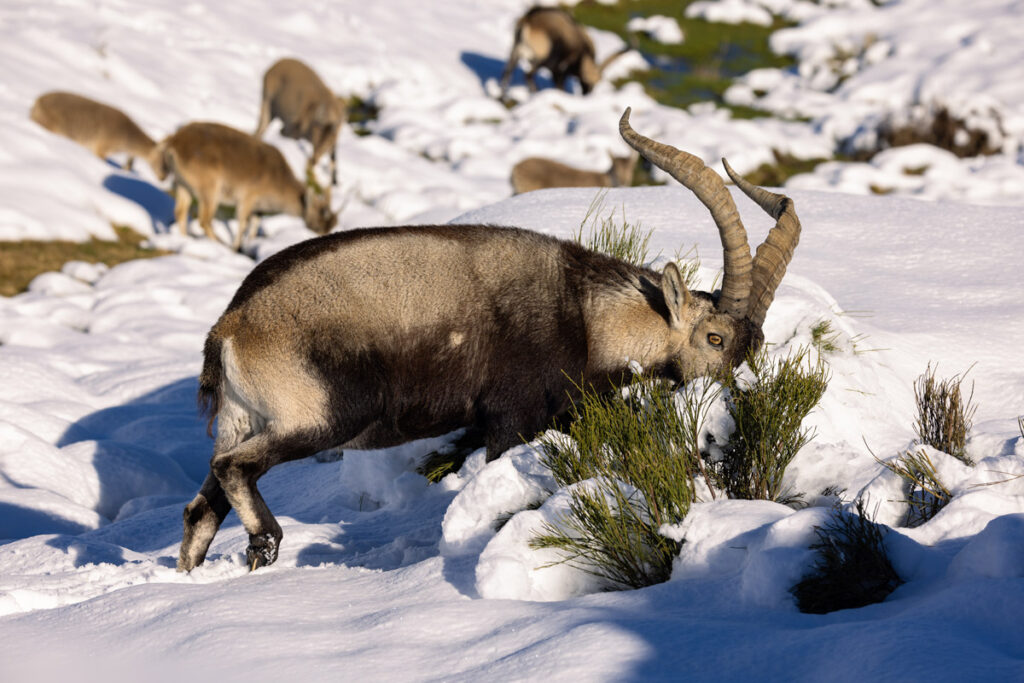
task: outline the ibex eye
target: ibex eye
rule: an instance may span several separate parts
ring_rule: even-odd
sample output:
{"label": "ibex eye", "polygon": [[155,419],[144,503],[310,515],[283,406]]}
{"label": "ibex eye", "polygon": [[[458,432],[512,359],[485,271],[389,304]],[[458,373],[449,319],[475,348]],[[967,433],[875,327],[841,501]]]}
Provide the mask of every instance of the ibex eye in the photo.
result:
{"label": "ibex eye", "polygon": [[721,336],[717,334],[710,334],[706,337],[709,343],[714,346],[722,346],[723,340]]}

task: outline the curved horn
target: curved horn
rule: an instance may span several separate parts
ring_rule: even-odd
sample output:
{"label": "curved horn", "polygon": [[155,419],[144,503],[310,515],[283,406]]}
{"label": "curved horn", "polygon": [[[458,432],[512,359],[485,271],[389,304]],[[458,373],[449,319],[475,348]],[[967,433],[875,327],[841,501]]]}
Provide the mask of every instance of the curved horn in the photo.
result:
{"label": "curved horn", "polygon": [[751,183],[735,172],[724,158],[723,164],[728,175],[741,190],[777,221],[764,241],[757,249],[753,263],[752,286],[749,301],[748,316],[758,327],[762,324],[769,306],[773,300],[775,291],[784,275],[799,240],[801,228],[793,200],[786,196],[770,192]]}
{"label": "curved horn", "polygon": [[620,134],[626,142],[652,163],[665,171],[687,188],[709,209],[719,232],[723,248],[724,272],[721,294],[716,307],[721,311],[741,317],[748,315],[748,299],[752,284],[751,274],[752,262],[747,235],[732,197],[720,176],[705,165],[700,158],[665,144],[654,141],[639,134],[630,127],[629,120],[631,109],[627,108],[620,119],[619,128]]}

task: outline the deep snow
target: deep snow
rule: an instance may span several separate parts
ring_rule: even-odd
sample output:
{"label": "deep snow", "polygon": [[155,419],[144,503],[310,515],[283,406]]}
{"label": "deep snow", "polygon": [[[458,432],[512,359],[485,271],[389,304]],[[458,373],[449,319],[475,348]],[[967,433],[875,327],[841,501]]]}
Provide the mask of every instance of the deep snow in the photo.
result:
{"label": "deep snow", "polygon": [[[597,594],[593,578],[564,566],[540,569],[547,558],[524,545],[540,521],[555,521],[562,496],[516,515],[496,534],[493,521],[545,496],[552,483],[527,445],[486,466],[480,453],[436,486],[414,472],[417,461],[451,436],[378,452],[348,452],[341,461],[301,461],[273,469],[259,485],[286,533],[277,565],[249,574],[243,559],[247,536],[232,513],[216,538],[207,563],[186,576],[174,571],[183,508],[205,475],[211,445],[194,405],[202,339],[254,262],[205,240],[167,235],[147,168],[124,174],[27,121],[27,108],[40,90],[68,87],[120,105],[156,136],[193,117],[254,127],[260,72],[279,55],[300,54],[340,92],[374,96],[384,108],[369,137],[345,133],[338,149],[342,227],[423,219],[519,225],[566,237],[577,229],[596,193],[588,189],[545,191],[508,199],[507,170],[519,158],[541,152],[596,168],[623,144],[614,138],[618,115],[629,104],[635,129],[713,160],[726,154],[738,169],[753,168],[776,147],[813,153],[834,143],[816,124],[733,120],[704,106],[684,113],[656,106],[636,87],[604,87],[587,99],[546,90],[510,111],[494,104],[485,81],[504,60],[519,2],[420,4],[395,1],[269,11],[263,2],[178,6],[157,0],[147,3],[8,3],[0,8],[0,53],[20,67],[0,89],[0,237],[108,236],[110,219],[132,224],[178,254],[111,268],[75,263],[36,279],[28,293],[0,300],[0,536],[0,672],[5,680],[120,680],[198,675],[243,679],[560,680],[848,680],[908,678],[1010,680],[1024,679],[1024,476],[1024,443],[1015,420],[1024,410],[1024,280],[1019,243],[1024,223],[1019,207],[842,194],[856,165],[841,165],[828,193],[790,181],[805,232],[766,321],[765,334],[776,355],[810,342],[810,328],[825,318],[841,333],[828,392],[806,423],[818,431],[787,472],[787,483],[815,503],[828,485],[866,494],[880,522],[900,524],[899,483],[870,456],[893,457],[913,440],[913,382],[930,361],[945,376],[969,370],[979,408],[969,448],[975,467],[932,453],[956,499],[929,524],[890,532],[886,545],[905,584],[880,605],[822,616],[798,614],[787,589],[812,565],[808,545],[828,508],[796,510],[761,501],[702,502],[672,534],[687,540],[669,583],[637,591]],[[654,230],[653,249],[669,255],[697,244],[708,286],[722,258],[705,207],[674,185],[609,191],[603,209]],[[913,176],[927,198],[943,183],[982,188],[953,195],[1020,202],[1013,149],[972,169],[932,148],[894,150],[889,175],[907,177],[899,163],[929,163],[946,174]],[[269,217],[252,252],[259,258],[310,234],[294,218]],[[1013,23],[1017,5],[989,0],[979,35]],[[755,244],[764,237],[770,221],[743,197],[736,199]],[[909,23],[886,34],[902,52],[923,49],[924,36]],[[875,7],[850,1],[845,27],[875,23]],[[294,142],[271,136],[298,171],[305,157]],[[967,21],[953,2],[935,8],[951,27]],[[620,44],[607,34],[597,40],[600,55]],[[1019,116],[1021,103],[1011,98],[1000,105]],[[838,99],[825,118],[845,111]]]}

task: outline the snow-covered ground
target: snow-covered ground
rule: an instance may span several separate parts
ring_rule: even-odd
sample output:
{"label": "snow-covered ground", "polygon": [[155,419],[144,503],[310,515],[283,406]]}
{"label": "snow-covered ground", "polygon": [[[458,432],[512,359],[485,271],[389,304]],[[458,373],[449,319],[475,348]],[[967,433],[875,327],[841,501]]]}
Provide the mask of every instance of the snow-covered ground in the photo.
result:
{"label": "snow-covered ground", "polygon": [[[515,224],[566,237],[578,227],[595,193],[589,189],[544,191],[508,199],[507,169],[519,158],[541,153],[598,169],[623,144],[614,137],[619,114],[628,104],[635,129],[713,160],[725,154],[741,170],[755,167],[776,149],[806,157],[835,143],[820,125],[766,120],[737,122],[706,106],[682,113],[656,105],[636,87],[601,87],[587,99],[546,90],[509,111],[491,98],[522,2],[337,2],[325,7],[285,10],[256,1],[209,5],[147,2],[6,3],[0,7],[0,54],[14,66],[0,89],[0,238],[110,236],[109,221],[132,224],[178,254],[106,268],[76,263],[36,279],[28,293],[0,300],[0,537],[0,677],[5,681],[170,679],[199,675],[234,679],[387,680],[807,680],[924,679],[1019,680],[1024,677],[1024,476],[1024,443],[1015,420],[1024,410],[1024,271],[1019,268],[1024,217],[1018,207],[843,194],[862,191],[839,166],[814,175],[835,179],[827,189],[791,183],[805,232],[764,327],[776,355],[810,342],[812,326],[827,319],[840,334],[828,392],[807,422],[818,434],[791,465],[786,482],[813,502],[829,485],[867,495],[880,521],[897,526],[903,513],[898,482],[873,459],[893,457],[913,440],[913,381],[931,362],[943,377],[969,370],[978,410],[969,448],[975,467],[932,453],[956,499],[927,525],[889,532],[886,545],[905,583],[882,604],[823,616],[800,615],[787,590],[814,562],[807,547],[827,508],[792,509],[766,502],[720,501],[699,504],[675,533],[686,541],[670,582],[639,591],[603,593],[590,576],[563,566],[540,568],[550,558],[524,546],[533,529],[562,510],[564,493],[516,515],[496,534],[494,520],[540,500],[552,482],[527,445],[486,466],[480,453],[436,486],[414,472],[417,461],[445,438],[377,452],[349,452],[337,462],[300,461],[271,470],[259,486],[286,533],[277,564],[250,574],[243,561],[247,537],[233,513],[215,539],[207,563],[185,576],[174,571],[183,509],[205,474],[212,445],[194,408],[202,339],[254,262],[208,241],[163,234],[168,210],[143,163],[138,176],[118,171],[28,121],[26,112],[39,91],[65,87],[120,106],[157,138],[189,119],[216,119],[247,129],[255,124],[260,74],[278,55],[299,54],[341,93],[371,97],[383,110],[369,137],[345,131],[338,149],[342,227],[421,220]],[[704,206],[675,185],[610,191],[603,206],[654,230],[653,247],[667,255],[698,245],[709,284],[721,259],[717,238]],[[972,169],[932,148],[906,148],[913,161],[879,155],[873,165],[920,183],[895,192],[1019,203],[1020,162],[1011,148]],[[295,218],[267,218],[253,252],[259,257],[309,235]],[[1015,21],[1015,5],[990,1],[978,32]],[[742,196],[737,200],[755,244],[770,222]],[[910,23],[887,34],[900,50],[926,49]],[[293,141],[270,135],[298,171],[305,154]],[[951,26],[965,20],[952,2],[933,5]],[[598,56],[616,50],[618,38],[598,35]],[[848,12],[897,11],[850,1]],[[977,62],[977,78],[1010,78]],[[908,177],[898,166],[904,162],[933,169]]]}

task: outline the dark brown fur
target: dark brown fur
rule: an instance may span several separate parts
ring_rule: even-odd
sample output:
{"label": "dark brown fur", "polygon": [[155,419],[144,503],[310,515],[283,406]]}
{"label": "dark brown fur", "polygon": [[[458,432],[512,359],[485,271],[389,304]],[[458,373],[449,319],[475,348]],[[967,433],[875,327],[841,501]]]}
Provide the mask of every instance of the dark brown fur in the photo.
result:
{"label": "dark brown fur", "polygon": [[561,9],[549,7],[533,7],[518,20],[515,29],[515,41],[502,77],[502,90],[506,91],[513,70],[520,59],[526,59],[530,65],[525,77],[532,93],[536,91],[535,74],[541,68],[549,69],[556,88],[564,89],[568,78],[575,77],[580,81],[583,94],[588,94],[600,77],[600,70],[595,61],[595,52],[593,43],[582,27],[578,25],[569,13]]}

